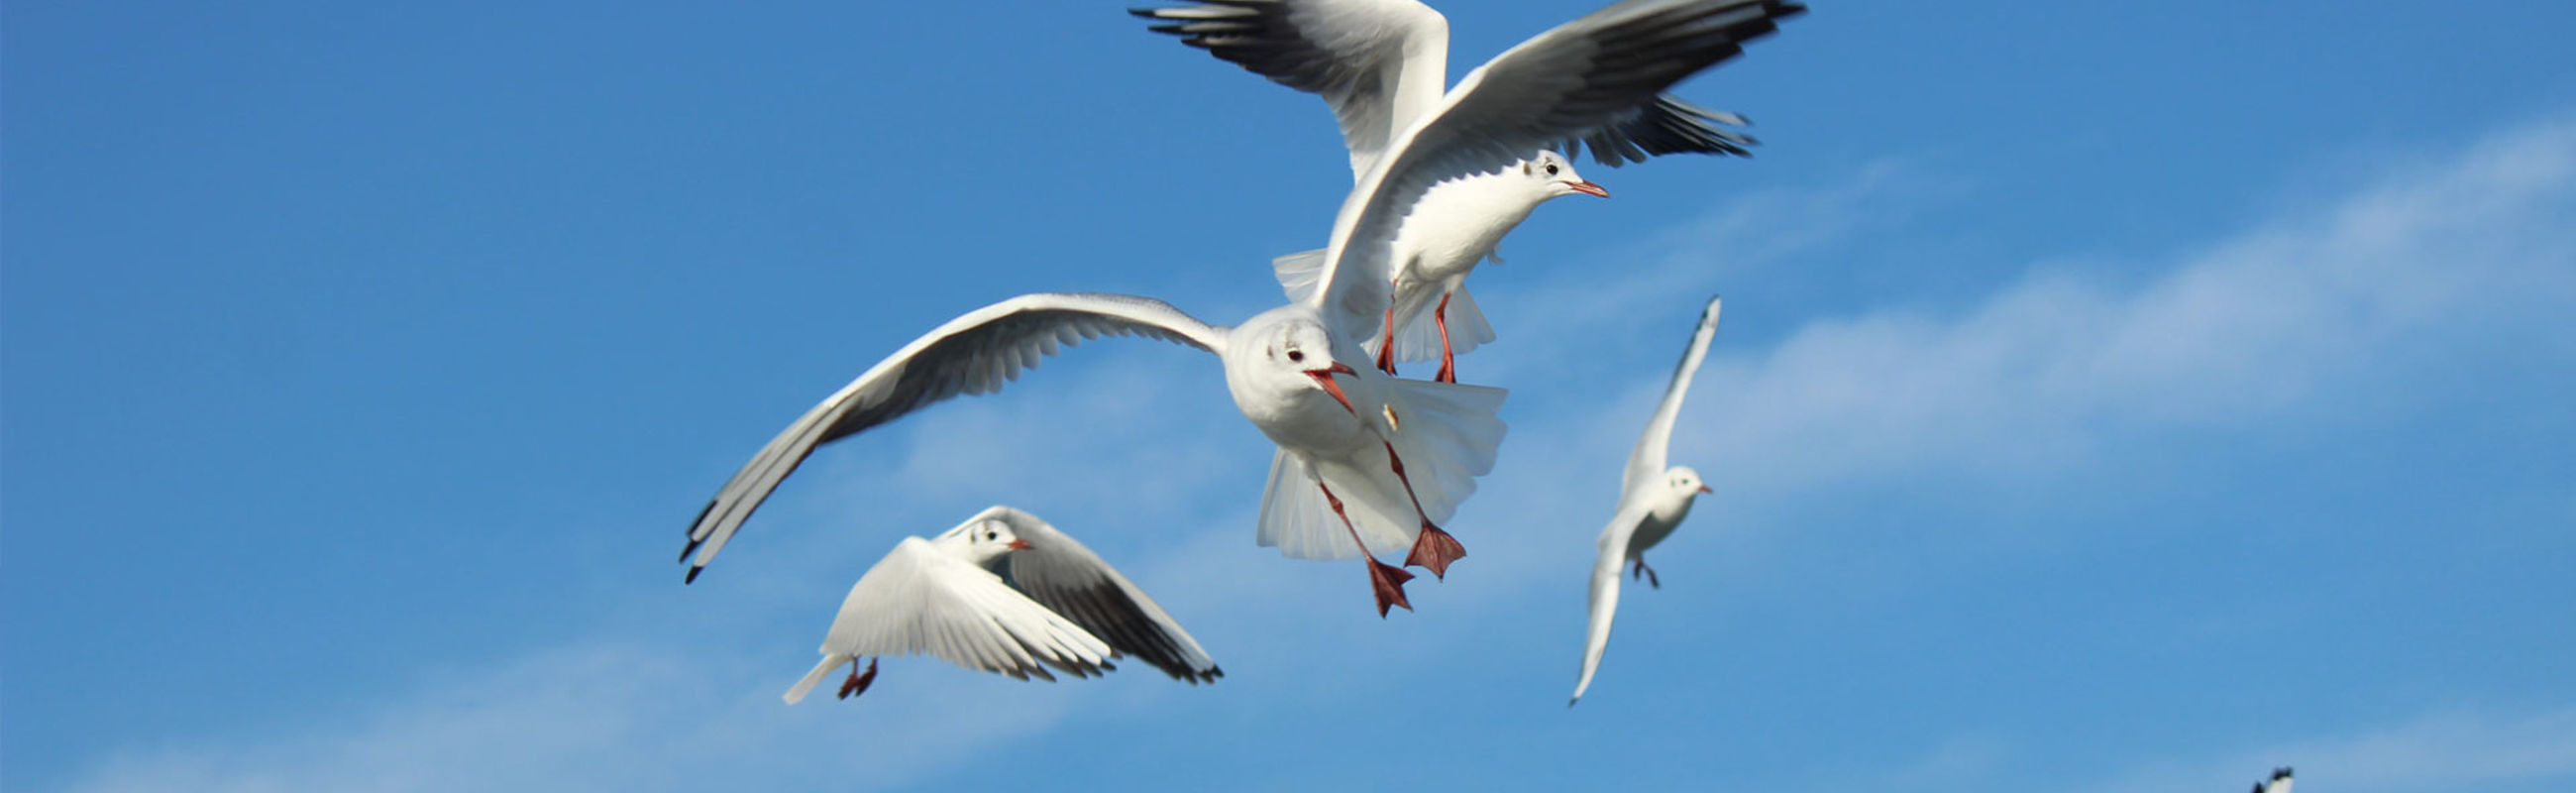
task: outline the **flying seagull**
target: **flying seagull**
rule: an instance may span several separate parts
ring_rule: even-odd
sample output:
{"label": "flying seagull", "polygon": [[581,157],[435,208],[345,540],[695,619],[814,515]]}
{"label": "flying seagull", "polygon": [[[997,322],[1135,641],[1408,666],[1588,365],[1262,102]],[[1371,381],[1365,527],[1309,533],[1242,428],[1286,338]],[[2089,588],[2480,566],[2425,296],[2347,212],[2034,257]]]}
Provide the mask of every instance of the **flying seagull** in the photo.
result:
{"label": "flying seagull", "polygon": [[[1133,655],[1192,685],[1224,676],[1203,648],[1149,596],[1082,544],[1035,516],[1007,506],[994,506],[935,538],[906,537],[851,588],[821,649],[824,658],[782,698],[793,705],[843,664],[852,667],[838,694],[844,698],[863,693],[877,675],[877,658],[928,653],[968,668],[1053,681],[1047,666],[1081,678],[1114,669],[1109,659]],[[863,674],[856,664],[859,658],[870,659]]]}
{"label": "flying seagull", "polygon": [[[1715,3],[1627,2],[1549,31],[1507,51],[1444,91],[1449,34],[1444,16],[1415,0],[1200,0],[1192,5],[1130,10],[1159,24],[1150,27],[1288,87],[1323,97],[1341,125],[1355,179],[1361,182],[1407,128],[1462,106],[1510,106],[1520,99],[1596,80],[1630,78],[1654,69],[1680,69],[1666,84],[1741,53],[1741,44],[1774,31],[1779,20],[1805,12],[1801,3],[1767,0]],[[1580,192],[1607,198],[1607,191],[1576,174],[1571,163],[1549,152],[1443,181],[1410,213],[1396,241],[1396,302],[1382,338],[1370,340],[1381,369],[1392,373],[1395,361],[1441,360],[1437,381],[1454,382],[1454,356],[1494,339],[1494,332],[1462,285],[1467,274],[1486,258],[1498,262],[1498,241],[1547,199]],[[1698,107],[1658,91],[1629,94],[1590,124],[1532,145],[1576,152],[1588,145],[1596,161],[1613,167],[1675,152],[1747,156],[1754,139],[1729,128],[1749,125],[1742,116]],[[1658,23],[1721,40],[1722,46],[1693,51],[1689,58],[1643,63],[1626,61],[1623,37],[1659,34]],[[1293,295],[1320,264],[1321,250],[1274,259],[1275,274]],[[1540,190],[1520,189],[1508,176],[1544,175]],[[1465,103],[1452,101],[1479,89],[1485,94]],[[1545,102],[1530,102],[1532,109],[1555,110]],[[1503,124],[1526,120],[1482,118]]]}
{"label": "flying seagull", "polygon": [[1713,296],[1704,310],[1662,400],[1642,434],[1626,466],[1618,509],[1597,540],[1597,556],[1591,575],[1589,591],[1589,623],[1580,676],[1568,706],[1578,702],[1595,675],[1609,637],[1619,598],[1623,566],[1659,589],[1659,578],[1644,560],[1643,553],[1670,535],[1685,518],[1697,496],[1710,492],[1698,472],[1688,466],[1667,466],[1667,451],[1678,411],[1719,322],[1721,301]]}

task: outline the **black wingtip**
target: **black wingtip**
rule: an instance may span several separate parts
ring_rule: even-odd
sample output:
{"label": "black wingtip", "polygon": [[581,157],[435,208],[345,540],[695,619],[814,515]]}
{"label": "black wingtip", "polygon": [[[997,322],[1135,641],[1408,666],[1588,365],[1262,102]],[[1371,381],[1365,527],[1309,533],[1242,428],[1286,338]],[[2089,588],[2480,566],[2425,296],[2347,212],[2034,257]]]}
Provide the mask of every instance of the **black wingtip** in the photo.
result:
{"label": "black wingtip", "polygon": [[689,569],[684,578],[684,585],[692,584],[703,570],[703,566],[694,566]]}

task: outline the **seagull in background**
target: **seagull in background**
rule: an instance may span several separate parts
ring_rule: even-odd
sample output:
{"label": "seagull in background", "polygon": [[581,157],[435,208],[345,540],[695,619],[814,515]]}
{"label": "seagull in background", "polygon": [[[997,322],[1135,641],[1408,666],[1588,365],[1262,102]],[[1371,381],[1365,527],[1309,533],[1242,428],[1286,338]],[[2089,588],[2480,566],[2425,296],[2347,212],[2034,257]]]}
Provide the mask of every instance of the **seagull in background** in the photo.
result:
{"label": "seagull in background", "polygon": [[[1202,0],[1192,5],[1130,11],[1160,23],[1151,27],[1280,84],[1323,97],[1341,124],[1355,180],[1362,181],[1407,128],[1460,104],[1447,101],[1482,87],[1496,103],[1512,102],[1514,90],[1557,88],[1482,79],[1520,67],[1534,67],[1526,77],[1592,81],[1637,66],[1589,50],[1639,31],[1614,29],[1612,24],[1654,19],[1720,34],[1729,46],[1697,62],[1647,64],[1656,68],[1686,67],[1685,75],[1740,54],[1740,44],[1774,31],[1778,20],[1804,12],[1799,3],[1756,0],[1722,3],[1623,3],[1533,38],[1482,66],[1452,90],[1445,87],[1449,29],[1443,15],[1416,0]],[[1440,359],[1437,381],[1455,382],[1454,357],[1496,337],[1462,281],[1484,259],[1498,262],[1498,242],[1544,201],[1578,193],[1607,197],[1608,191],[1582,178],[1562,155],[1543,152],[1479,173],[1459,175],[1440,183],[1413,208],[1395,242],[1396,300],[1381,337],[1369,343],[1381,369],[1393,374],[1395,362]],[[1535,145],[1577,152],[1588,145],[1596,161],[1614,167],[1667,153],[1747,155],[1754,139],[1729,128],[1749,125],[1741,116],[1703,108],[1658,91],[1632,95],[1591,125]],[[1324,253],[1319,249],[1275,258],[1274,273],[1292,296],[1312,280]]]}
{"label": "seagull in background", "polygon": [[2255,784],[2252,793],[2291,793],[2293,785],[2293,772],[2291,767],[2277,767],[2272,773],[2268,780]]}
{"label": "seagull in background", "polygon": [[[862,576],[846,598],[821,649],[824,658],[782,697],[792,706],[843,664],[852,667],[838,694],[842,699],[862,693],[876,678],[878,657],[927,653],[971,669],[1054,681],[1047,666],[1081,678],[1113,670],[1112,657],[1135,656],[1188,683],[1211,682],[1224,675],[1203,648],[1149,596],[1082,544],[1035,516],[1007,506],[994,506],[935,538],[907,537]],[[870,659],[863,674],[856,664],[859,658]]]}
{"label": "seagull in background", "polygon": [[1580,675],[1568,707],[1579,701],[1593,679],[1609,638],[1620,592],[1622,567],[1631,567],[1631,575],[1643,575],[1652,586],[1659,588],[1659,578],[1643,559],[1643,553],[1669,536],[1685,518],[1697,496],[1711,492],[1697,471],[1687,466],[1667,466],[1667,451],[1678,411],[1719,322],[1721,301],[1713,296],[1706,306],[1662,400],[1642,434],[1626,466],[1618,509],[1597,540],[1597,556],[1589,586],[1589,624]]}

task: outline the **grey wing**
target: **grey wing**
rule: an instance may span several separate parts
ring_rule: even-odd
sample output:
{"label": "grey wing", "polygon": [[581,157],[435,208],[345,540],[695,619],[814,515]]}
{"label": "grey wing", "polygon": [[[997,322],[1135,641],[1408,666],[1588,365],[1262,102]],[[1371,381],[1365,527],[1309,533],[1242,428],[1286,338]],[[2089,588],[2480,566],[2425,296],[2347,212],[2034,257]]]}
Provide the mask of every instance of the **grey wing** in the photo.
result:
{"label": "grey wing", "polygon": [[725,484],[690,526],[681,559],[691,563],[685,580],[693,581],[755,510],[817,446],[885,424],[922,407],[962,394],[982,394],[997,390],[1062,347],[1100,336],[1131,335],[1151,337],[1212,351],[1222,348],[1224,333],[1158,300],[1123,295],[1043,293],[1018,296],[968,313],[913,341],[813,408],[767,444]]}
{"label": "grey wing", "polygon": [[1803,5],[1785,0],[1629,0],[1560,26],[1520,44],[1470,73],[1426,116],[1398,135],[1377,167],[1362,178],[1339,213],[1320,280],[1324,287],[1313,303],[1337,332],[1364,339],[1376,332],[1388,303],[1387,284],[1394,267],[1386,260],[1397,229],[1432,185],[1470,175],[1498,172],[1547,147],[1587,136],[1631,118],[1666,88],[1693,73],[1740,54],[1744,43],[1775,31],[1779,20],[1805,12]]}
{"label": "grey wing", "polygon": [[1618,119],[1581,137],[1563,142],[1559,147],[1572,154],[1588,146],[1595,161],[1613,167],[1668,154],[1708,154],[1750,157],[1749,147],[1759,143],[1753,137],[1731,128],[1749,126],[1751,122],[1739,115],[1705,108],[1664,93],[1650,103],[1621,114]]}
{"label": "grey wing", "polygon": [[1148,29],[1178,37],[1182,42],[1288,87],[1323,97],[1334,113],[1347,143],[1355,177],[1369,169],[1393,135],[1438,100],[1445,88],[1447,33],[1446,18],[1415,0],[1202,0],[1187,6],[1130,10],[1134,15],[1160,22]]}
{"label": "grey wing", "polygon": [[1035,516],[1007,506],[995,506],[975,519],[1003,521],[1031,547],[1005,555],[1000,561],[1009,584],[1103,640],[1116,651],[1142,659],[1175,678],[1195,684],[1220,678],[1224,674],[1201,645],[1149,596],[1084,545]]}
{"label": "grey wing", "polygon": [[1669,443],[1679,410],[1697,370],[1703,361],[1720,316],[1721,299],[1713,296],[1706,306],[1667,387],[1666,392],[1632,452],[1623,477],[1622,493],[1638,488],[1642,482],[1661,476],[1667,468]]}
{"label": "grey wing", "polygon": [[939,550],[921,538],[907,538],[854,585],[821,650],[828,654],[897,656],[927,653],[968,668],[1025,678],[1055,679],[1048,667],[1082,678],[1112,670],[1111,649],[1098,638],[1006,585],[989,571]]}
{"label": "grey wing", "polygon": [[1597,541],[1596,556],[1589,583],[1587,633],[1578,682],[1569,701],[1569,707],[1583,696],[1599,667],[1614,620],[1620,594],[1621,574],[1631,536],[1648,514],[1648,500],[1639,493],[1623,493],[1623,506],[1613,517]]}

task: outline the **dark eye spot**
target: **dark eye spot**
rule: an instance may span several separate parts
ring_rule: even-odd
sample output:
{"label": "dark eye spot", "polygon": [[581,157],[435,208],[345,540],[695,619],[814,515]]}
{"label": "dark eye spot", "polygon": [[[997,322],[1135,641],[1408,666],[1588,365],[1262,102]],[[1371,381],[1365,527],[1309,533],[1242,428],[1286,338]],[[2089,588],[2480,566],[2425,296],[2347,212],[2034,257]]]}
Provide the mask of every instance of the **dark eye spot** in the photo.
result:
{"label": "dark eye spot", "polygon": [[1304,358],[1302,351],[1296,350],[1292,350],[1288,352],[1289,359],[1293,362],[1302,362]]}
{"label": "dark eye spot", "polygon": [[1553,176],[1558,174],[1559,170],[1558,166],[1552,164],[1548,164],[1545,169],[1548,175]]}
{"label": "dark eye spot", "polygon": [[997,533],[988,531],[986,536],[987,540],[993,540],[997,539]]}

